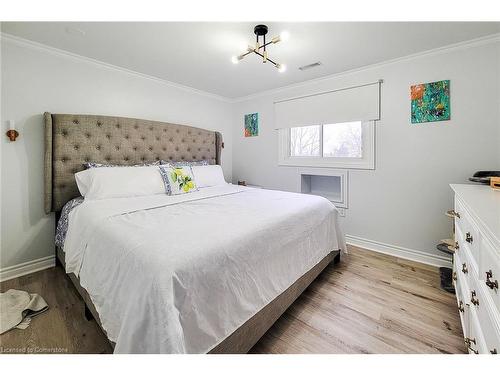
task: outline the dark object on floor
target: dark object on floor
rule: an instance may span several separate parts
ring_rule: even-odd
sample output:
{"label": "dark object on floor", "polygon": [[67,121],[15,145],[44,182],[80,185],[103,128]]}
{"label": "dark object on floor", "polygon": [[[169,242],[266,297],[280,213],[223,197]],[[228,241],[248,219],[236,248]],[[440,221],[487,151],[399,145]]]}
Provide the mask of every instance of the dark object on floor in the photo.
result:
{"label": "dark object on floor", "polygon": [[[455,289],[453,285],[452,276],[453,272],[452,269],[445,267],[439,267],[440,275],[440,285],[442,289],[450,293],[455,293]],[[435,247],[444,253],[453,255],[454,252],[449,248],[448,244],[444,243],[440,243]]]}
{"label": "dark object on floor", "polygon": [[444,267],[440,267],[439,269],[441,282],[441,288],[447,292],[455,294],[455,289],[453,285],[452,278],[452,274],[453,272],[451,268]]}
{"label": "dark object on floor", "polygon": [[450,250],[449,245],[445,243],[439,243],[436,247],[438,250],[443,252],[447,254],[453,255],[454,253],[454,251],[452,250]]}
{"label": "dark object on floor", "polygon": [[485,184],[489,184],[490,182],[490,177],[500,177],[500,171],[477,171],[473,176],[469,178],[469,181],[481,183]]}
{"label": "dark object on floor", "polygon": [[94,317],[91,311],[87,306],[88,305],[83,306],[85,307],[84,315],[87,321],[95,320],[94,319]]}

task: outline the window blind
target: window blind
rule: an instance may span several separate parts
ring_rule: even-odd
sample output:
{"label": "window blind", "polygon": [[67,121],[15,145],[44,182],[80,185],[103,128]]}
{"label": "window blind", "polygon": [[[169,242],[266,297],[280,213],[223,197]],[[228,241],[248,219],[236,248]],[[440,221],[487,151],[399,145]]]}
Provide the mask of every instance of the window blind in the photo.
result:
{"label": "window blind", "polygon": [[300,97],[287,99],[275,102],[275,118],[277,129],[356,121],[371,121],[380,119],[380,86],[382,79],[376,82],[319,93]]}

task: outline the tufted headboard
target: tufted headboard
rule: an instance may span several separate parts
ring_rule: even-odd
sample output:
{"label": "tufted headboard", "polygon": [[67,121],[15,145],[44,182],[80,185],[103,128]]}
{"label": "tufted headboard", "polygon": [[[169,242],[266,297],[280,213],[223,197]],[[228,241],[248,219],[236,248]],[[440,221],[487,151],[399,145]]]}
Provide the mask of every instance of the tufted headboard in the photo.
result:
{"label": "tufted headboard", "polygon": [[83,163],[88,161],[123,165],[138,164],[145,161],[163,160],[182,161],[208,160],[210,164],[220,164],[222,141],[222,135],[218,132],[182,125],[153,121],[128,118],[90,115],[55,114],[45,113],[45,212],[60,211],[66,202],[80,195],[75,181],[74,174],[84,169]]}

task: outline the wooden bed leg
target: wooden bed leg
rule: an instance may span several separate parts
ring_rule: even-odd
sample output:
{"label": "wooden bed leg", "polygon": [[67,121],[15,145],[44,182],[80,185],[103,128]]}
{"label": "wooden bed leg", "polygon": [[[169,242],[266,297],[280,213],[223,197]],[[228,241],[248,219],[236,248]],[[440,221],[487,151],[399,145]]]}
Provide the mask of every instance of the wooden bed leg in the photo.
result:
{"label": "wooden bed leg", "polygon": [[55,266],[58,267],[62,267],[64,270],[64,267],[61,262],[59,258],[56,255],[55,260]]}
{"label": "wooden bed leg", "polygon": [[340,252],[334,257],[333,262],[335,264],[336,264],[340,263],[341,255],[340,257]]}
{"label": "wooden bed leg", "polygon": [[90,310],[87,306],[86,304],[85,306],[85,310],[84,314],[87,321],[90,321],[94,319],[93,315]]}

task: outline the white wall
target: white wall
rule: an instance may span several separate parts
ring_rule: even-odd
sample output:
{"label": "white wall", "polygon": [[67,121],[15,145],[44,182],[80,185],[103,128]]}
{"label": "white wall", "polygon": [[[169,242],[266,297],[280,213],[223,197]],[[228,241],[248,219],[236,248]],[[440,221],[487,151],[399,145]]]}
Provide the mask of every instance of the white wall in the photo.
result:
{"label": "white wall", "polygon": [[[269,188],[296,191],[298,167],[278,167],[278,140],[274,122],[273,101],[290,97],[375,81],[380,78],[384,80],[382,86],[381,121],[376,124],[376,170],[350,170],[349,208],[343,225],[347,234],[382,243],[436,255],[435,246],[439,239],[449,237],[451,221],[443,216],[445,210],[452,208],[452,193],[447,184],[464,182],[477,170],[500,169],[500,139],[499,98],[500,76],[499,42],[494,44],[469,46],[376,66],[370,68],[256,96],[234,105],[233,155],[233,181],[240,179]],[[451,121],[410,125],[409,88],[411,84],[444,80],[451,79]],[[258,112],[260,117],[260,135],[252,138],[243,138],[243,115]]]}
{"label": "white wall", "polygon": [[[43,208],[43,112],[113,115],[179,123],[220,131],[223,135],[225,143],[222,158],[223,169],[227,180],[231,180],[232,129],[230,114],[230,104],[222,100],[173,86],[157,80],[150,79],[80,59],[21,44],[12,40],[2,39],[1,46],[1,96],[1,250],[0,269],[54,254],[54,217],[45,215]],[[21,135],[16,142],[10,143],[4,135],[8,119],[16,120]]]}

